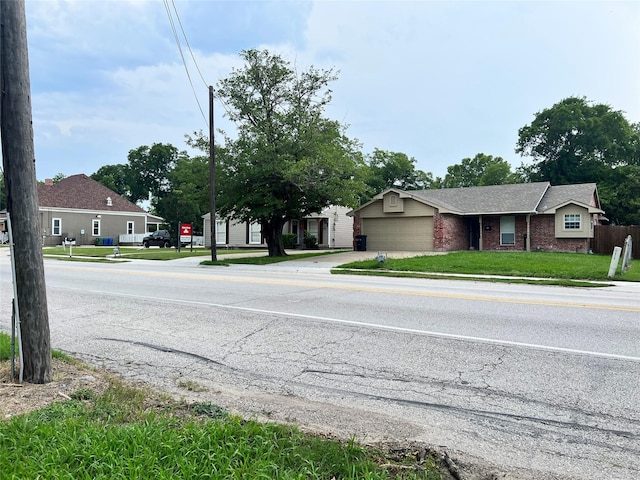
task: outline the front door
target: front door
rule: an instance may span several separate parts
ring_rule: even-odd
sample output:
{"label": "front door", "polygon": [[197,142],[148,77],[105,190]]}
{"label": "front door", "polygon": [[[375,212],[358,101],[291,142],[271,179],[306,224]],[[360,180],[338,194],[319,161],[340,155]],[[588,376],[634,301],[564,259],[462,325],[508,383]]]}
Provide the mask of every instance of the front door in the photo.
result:
{"label": "front door", "polygon": [[478,217],[472,217],[468,219],[467,218],[467,222],[469,234],[469,248],[472,250],[479,250],[479,240],[480,236],[479,219]]}

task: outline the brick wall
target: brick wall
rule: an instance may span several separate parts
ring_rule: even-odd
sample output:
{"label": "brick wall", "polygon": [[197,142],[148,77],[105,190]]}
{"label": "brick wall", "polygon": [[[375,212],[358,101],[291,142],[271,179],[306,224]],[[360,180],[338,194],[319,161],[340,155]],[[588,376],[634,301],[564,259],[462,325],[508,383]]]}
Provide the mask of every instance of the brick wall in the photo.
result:
{"label": "brick wall", "polygon": [[570,252],[585,253],[589,252],[590,238],[555,238],[555,217],[552,215],[537,215],[531,217],[531,223],[530,227],[531,237],[531,251],[551,251]]}
{"label": "brick wall", "polygon": [[362,231],[361,221],[361,217],[359,213],[355,213],[353,217],[353,247],[354,251],[356,248],[356,244],[355,239],[356,235],[360,235]]}
{"label": "brick wall", "polygon": [[436,213],[434,216],[434,251],[450,251],[467,250],[469,247],[469,231],[466,220],[464,217]]}

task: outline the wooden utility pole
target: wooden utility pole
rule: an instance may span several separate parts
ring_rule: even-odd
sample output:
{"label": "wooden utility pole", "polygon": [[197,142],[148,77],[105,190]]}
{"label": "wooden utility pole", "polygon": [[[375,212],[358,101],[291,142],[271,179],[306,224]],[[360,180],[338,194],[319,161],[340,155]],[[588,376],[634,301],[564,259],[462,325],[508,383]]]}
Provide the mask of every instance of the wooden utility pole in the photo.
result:
{"label": "wooden utility pole", "polygon": [[5,183],[7,194],[7,207],[12,223],[16,272],[17,301],[20,313],[24,367],[23,380],[32,383],[47,383],[51,381],[51,351],[44,268],[43,264],[34,150],[26,26],[25,0],[0,1],[0,126]]}
{"label": "wooden utility pole", "polygon": [[211,234],[211,261],[213,262],[217,261],[217,242],[216,227],[215,176],[215,163],[214,140],[214,91],[212,86],[209,86],[209,139],[210,157],[209,161],[210,175],[209,183],[210,195],[210,228]]}

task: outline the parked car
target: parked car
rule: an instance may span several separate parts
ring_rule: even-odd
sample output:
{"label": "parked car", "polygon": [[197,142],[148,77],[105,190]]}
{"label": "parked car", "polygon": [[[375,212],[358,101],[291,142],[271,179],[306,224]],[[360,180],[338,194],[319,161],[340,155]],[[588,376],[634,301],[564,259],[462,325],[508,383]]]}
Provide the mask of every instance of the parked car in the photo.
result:
{"label": "parked car", "polygon": [[144,237],[142,243],[145,248],[149,248],[151,246],[158,246],[162,248],[168,248],[172,246],[169,232],[166,230],[157,230],[151,234]]}

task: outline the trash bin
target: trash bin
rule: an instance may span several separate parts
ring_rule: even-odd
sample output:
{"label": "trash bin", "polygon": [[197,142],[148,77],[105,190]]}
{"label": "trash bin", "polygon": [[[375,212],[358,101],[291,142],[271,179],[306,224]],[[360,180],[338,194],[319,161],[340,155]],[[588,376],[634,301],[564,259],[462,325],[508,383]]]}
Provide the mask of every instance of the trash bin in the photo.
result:
{"label": "trash bin", "polygon": [[366,244],[367,236],[365,235],[356,235],[355,238],[355,250],[358,251],[366,251]]}

